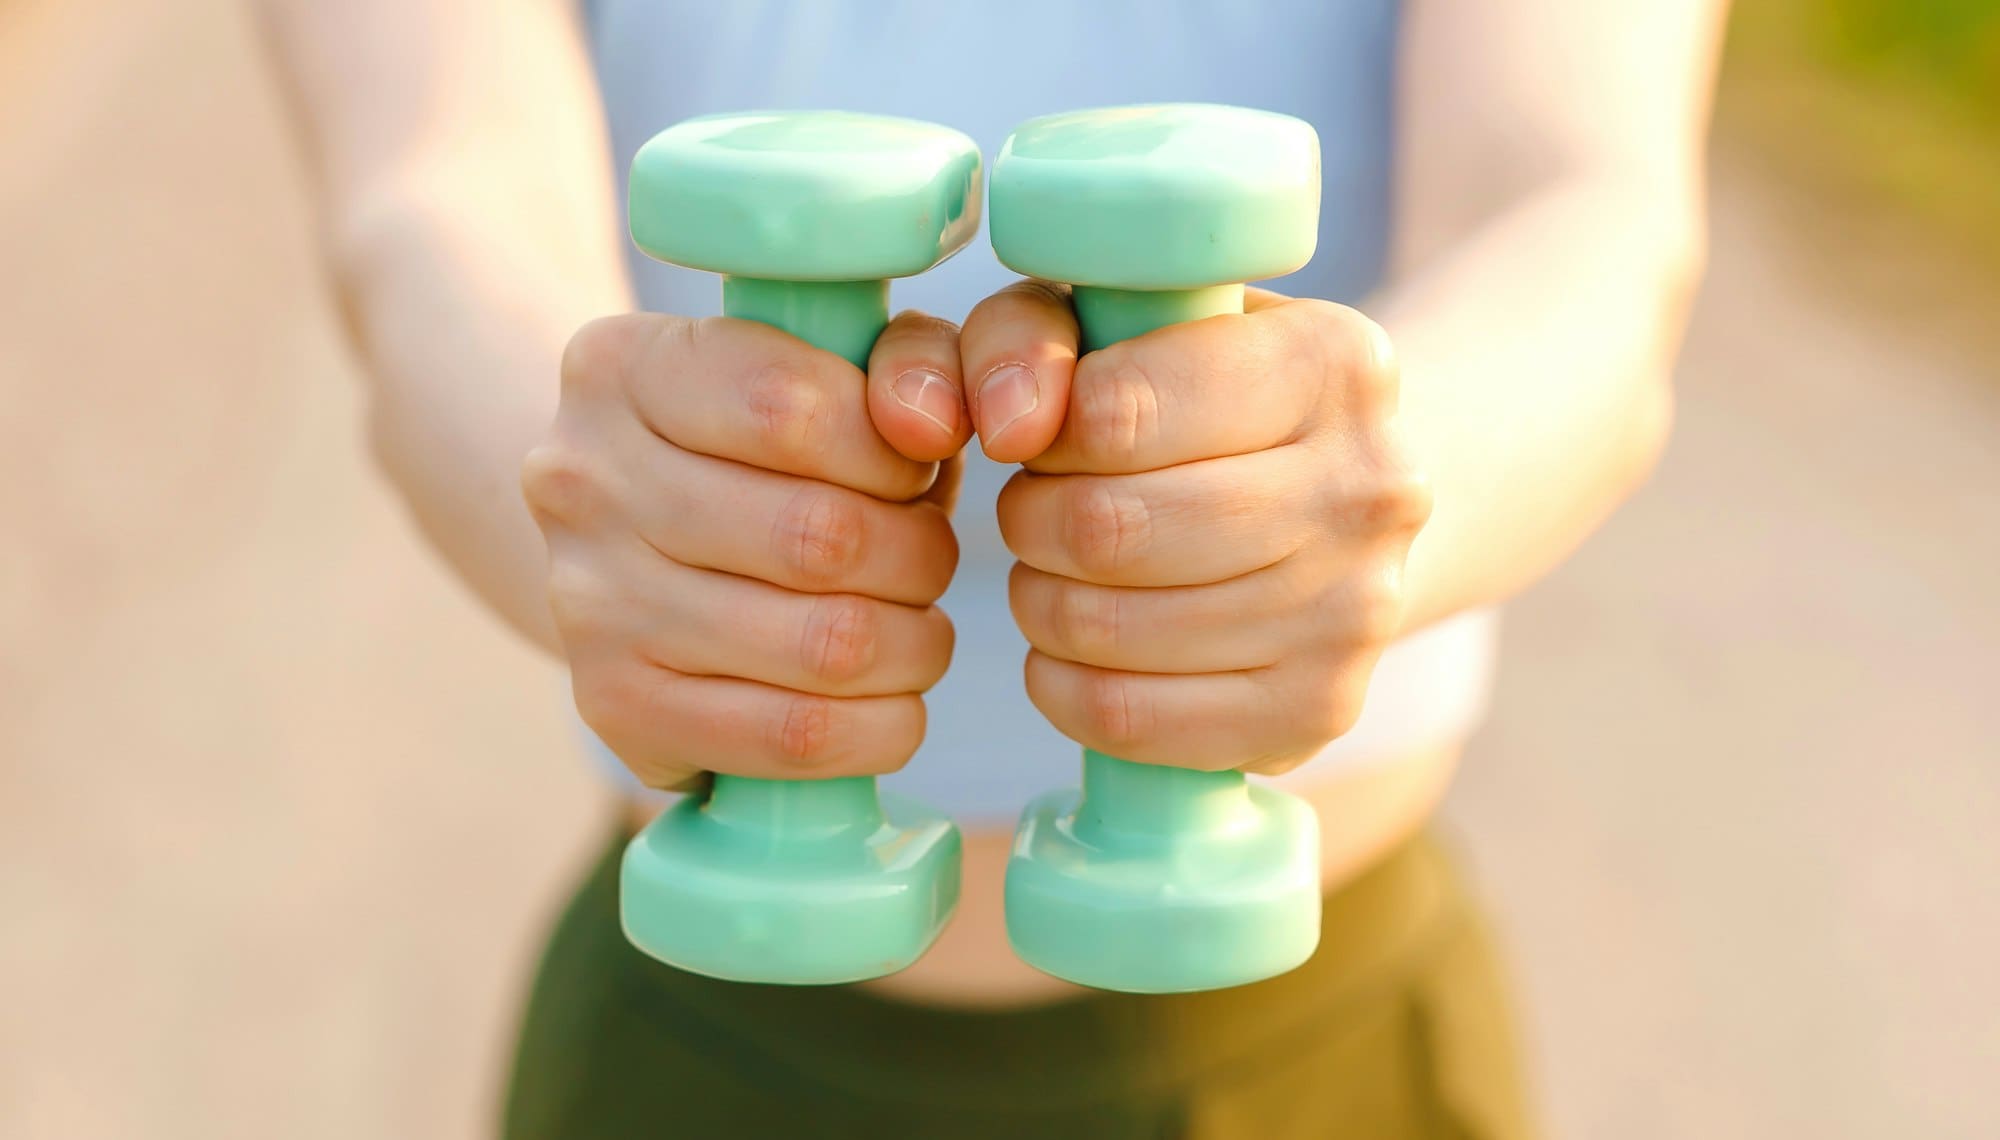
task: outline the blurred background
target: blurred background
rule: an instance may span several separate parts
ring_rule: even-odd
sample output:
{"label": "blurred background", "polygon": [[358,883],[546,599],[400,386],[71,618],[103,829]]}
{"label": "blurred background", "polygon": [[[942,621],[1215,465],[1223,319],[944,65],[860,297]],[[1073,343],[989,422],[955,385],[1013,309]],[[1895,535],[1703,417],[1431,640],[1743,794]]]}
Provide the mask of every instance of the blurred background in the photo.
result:
{"label": "blurred background", "polygon": [[[0,841],[0,1136],[33,1138],[471,1136],[489,1129],[518,990],[559,892],[601,834],[603,805],[558,716],[559,674],[487,619],[425,552],[359,445],[357,385],[315,257],[305,182],[247,11],[232,0],[0,0]],[[1677,437],[1652,483],[1566,567],[1511,607],[1497,714],[1477,741],[1448,813],[1507,935],[1552,1134],[1567,1137],[2000,1137],[2000,208],[2000,4],[1990,0],[1739,0],[1713,142],[1713,262],[1683,359]]]}

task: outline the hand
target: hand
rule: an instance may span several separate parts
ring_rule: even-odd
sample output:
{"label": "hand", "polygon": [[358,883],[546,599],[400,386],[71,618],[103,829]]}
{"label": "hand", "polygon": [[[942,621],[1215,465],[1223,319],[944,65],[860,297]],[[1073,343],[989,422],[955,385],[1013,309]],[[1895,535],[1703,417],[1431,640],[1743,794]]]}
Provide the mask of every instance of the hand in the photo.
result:
{"label": "hand", "polygon": [[637,314],[596,321],[575,334],[563,358],[560,408],[548,437],[527,457],[522,478],[528,503],[549,544],[551,606],[570,663],[578,712],[646,785],[685,789],[706,769],[774,779],[887,773],[905,763],[924,735],[923,693],[943,675],[952,649],[952,628],[935,603],[955,570],[958,549],[946,516],[969,423],[961,408],[956,326],[913,313],[896,318],[875,345],[867,378],[845,361],[761,324]]}
{"label": "hand", "polygon": [[1027,693],[1057,729],[1085,745],[1135,762],[1278,773],[1299,765],[1354,724],[1378,653],[1402,631],[1402,565],[1431,508],[1427,483],[1405,451],[1395,419],[1399,377],[1384,330],[1350,308],[1249,290],[1246,313],[1177,325],[1077,358],[1077,326],[1064,292],[1039,282],[1022,282],[986,300],[968,317],[961,340],[972,410],[989,457],[1025,463],[998,499],[1001,532],[1018,560],[1009,583],[1013,614],[1032,647],[1026,662]]}

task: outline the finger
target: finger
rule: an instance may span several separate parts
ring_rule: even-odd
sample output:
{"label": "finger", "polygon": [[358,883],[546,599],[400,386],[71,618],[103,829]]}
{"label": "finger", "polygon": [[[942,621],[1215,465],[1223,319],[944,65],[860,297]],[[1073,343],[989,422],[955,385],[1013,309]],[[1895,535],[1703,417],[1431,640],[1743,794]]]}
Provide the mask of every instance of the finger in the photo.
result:
{"label": "finger", "polygon": [[[908,606],[847,593],[803,594],[740,576],[682,566],[644,551],[639,554],[653,563],[639,579],[647,584],[645,599],[603,598],[607,621],[630,621],[634,612],[650,619],[639,641],[645,656],[664,667],[687,675],[738,677],[803,692],[844,697],[923,693],[942,677],[952,654],[953,627],[936,606]],[[564,624],[571,629],[591,618],[573,611],[591,602],[571,597]]]}
{"label": "finger", "polygon": [[926,718],[922,699],[914,695],[845,698],[803,693],[736,678],[691,676],[632,658],[607,667],[577,671],[576,699],[579,714],[645,785],[666,790],[686,786],[692,774],[704,770],[768,779],[815,779],[889,773],[904,765],[922,740]]}
{"label": "finger", "polygon": [[986,456],[999,462],[1020,463],[1043,450],[1062,427],[1078,353],[1078,334],[1075,316],[1061,287],[1038,281],[1020,281],[983,300],[968,316],[961,337],[961,352],[969,390],[968,403]]}
{"label": "finger", "polygon": [[1211,585],[1142,589],[1106,586],[1055,576],[1017,562],[1008,579],[1010,603],[1015,622],[1030,645],[1050,657],[1096,667],[1147,673],[1183,674],[1248,670],[1276,664],[1300,642],[1303,630],[1318,628],[1316,575],[1303,568],[1304,559],[1292,558],[1268,568]]}
{"label": "finger", "polygon": [[961,452],[939,463],[936,477],[932,485],[921,497],[921,501],[934,504],[948,513],[954,509],[959,498],[964,476],[965,455]]}
{"label": "finger", "polygon": [[1311,516],[1297,507],[1300,499],[1315,492],[1306,479],[1313,466],[1287,448],[1132,475],[1041,475],[1020,471],[1003,488],[996,505],[1001,534],[1017,559],[1050,574],[1109,586],[1187,586],[1218,582],[1272,565],[1298,551],[1310,537]]}
{"label": "finger", "polygon": [[904,501],[922,494],[934,477],[934,465],[899,455],[876,430],[868,412],[866,380],[849,362],[760,323],[722,318],[693,321],[662,318],[636,334],[645,338],[630,351],[625,384],[640,417],[654,433],[685,450],[840,485],[889,501]]}
{"label": "finger", "polygon": [[945,511],[933,503],[889,503],[841,486],[762,470],[654,444],[637,467],[639,484],[627,498],[635,515],[631,523],[653,549],[681,564],[740,575],[807,593],[850,593],[912,605],[928,605],[942,595],[957,565],[958,548]]}
{"label": "finger", "polygon": [[1172,325],[1085,355],[1076,367],[1065,423],[1052,444],[1026,464],[1037,472],[1129,473],[1272,448],[1299,438],[1322,400],[1328,358],[1319,343],[1324,334],[1312,302],[1263,303],[1255,311]]}
{"label": "finger", "polygon": [[876,430],[892,448],[909,459],[933,463],[957,454],[972,434],[971,418],[965,407],[958,328],[951,322],[912,311],[897,315],[875,342],[868,369],[868,407]]}
{"label": "finger", "polygon": [[1135,762],[1220,771],[1267,764],[1323,745],[1352,725],[1349,702],[1358,710],[1359,698],[1347,680],[1322,692],[1307,691],[1282,670],[1266,670],[1190,675],[1163,675],[1108,670],[1062,661],[1030,649],[1025,668],[1026,689],[1033,703],[1060,732],[1084,746]]}

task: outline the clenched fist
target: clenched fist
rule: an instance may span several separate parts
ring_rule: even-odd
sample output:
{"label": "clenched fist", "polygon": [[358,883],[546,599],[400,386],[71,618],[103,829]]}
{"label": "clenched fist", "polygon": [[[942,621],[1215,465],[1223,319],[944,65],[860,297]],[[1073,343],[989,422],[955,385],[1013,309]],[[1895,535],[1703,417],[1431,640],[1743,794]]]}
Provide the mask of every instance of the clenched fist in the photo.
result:
{"label": "clenched fist", "polygon": [[935,603],[956,569],[957,547],[947,517],[958,452],[971,431],[959,397],[957,329],[915,313],[897,317],[875,345],[867,377],[844,360],[759,323],[638,314],[595,321],[576,334],[564,355],[559,413],[548,437],[526,459],[523,489],[549,545],[551,600],[582,717],[648,786],[684,788],[703,770],[772,778],[877,774],[897,769],[915,752],[925,730],[921,694],[942,676],[952,651],[953,629]]}
{"label": "clenched fist", "polygon": [[1353,725],[1378,653],[1402,631],[1402,569],[1412,540],[1429,516],[1430,491],[1397,430],[1397,367],[1385,332],[1351,308],[1249,290],[1245,313],[1173,326],[1078,357],[1076,318],[1059,288],[1025,281],[986,300],[968,318],[961,338],[972,410],[989,456],[1024,463],[998,499],[1000,530],[1018,561],[1009,584],[1013,614],[1030,644],[1025,683],[1035,704],[1063,733],[1092,748],[1141,763],[1281,772],[1302,762]]}

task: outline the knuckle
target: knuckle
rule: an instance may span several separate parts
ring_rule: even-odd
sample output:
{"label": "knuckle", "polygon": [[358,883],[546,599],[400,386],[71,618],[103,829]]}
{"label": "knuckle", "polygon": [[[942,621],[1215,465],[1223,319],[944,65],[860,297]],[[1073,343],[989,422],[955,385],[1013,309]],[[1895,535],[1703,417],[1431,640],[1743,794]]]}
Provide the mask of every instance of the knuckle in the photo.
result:
{"label": "knuckle", "polygon": [[672,322],[672,318],[643,314],[621,314],[595,319],[581,326],[565,345],[559,368],[561,384],[565,393],[582,394],[618,389],[628,374],[633,358],[662,321]]}
{"label": "knuckle", "polygon": [[1393,382],[1397,369],[1393,343],[1382,326],[1356,309],[1330,301],[1313,300],[1301,303],[1297,311],[1308,321],[1316,336],[1323,363],[1371,381],[1387,379]]}
{"label": "knuckle", "polygon": [[584,525],[601,515],[611,496],[607,477],[588,450],[552,439],[533,448],[522,461],[521,483],[524,500],[538,518],[575,527]]}
{"label": "knuckle", "polygon": [[1091,734],[1111,751],[1130,750],[1151,738],[1157,715],[1138,678],[1129,674],[1099,670],[1091,673],[1081,687],[1082,711]]}
{"label": "knuckle", "polygon": [[1379,465],[1375,476],[1362,492],[1361,513],[1370,529],[1385,533],[1416,533],[1429,521],[1434,505],[1434,493],[1428,475],[1400,453],[1400,448],[1393,448]]}
{"label": "knuckle", "polygon": [[833,408],[809,370],[792,360],[768,360],[752,372],[745,383],[745,405],[762,451],[782,459],[807,460],[821,452],[831,425]]}
{"label": "knuckle", "polygon": [[1299,302],[1295,311],[1307,322],[1304,333],[1320,371],[1345,394],[1346,401],[1359,408],[1395,408],[1399,397],[1400,371],[1392,341],[1381,325],[1358,311],[1331,301]]}
{"label": "knuckle", "polygon": [[919,676],[919,689],[928,690],[940,682],[947,673],[956,646],[956,631],[952,623],[942,610],[934,607],[927,611],[927,625],[928,649],[922,659],[924,663]]}
{"label": "knuckle", "polygon": [[1379,646],[1389,644],[1401,631],[1405,606],[1398,575],[1384,575],[1360,591],[1351,608],[1350,634],[1354,641],[1364,645]]}
{"label": "knuckle", "polygon": [[863,516],[863,525],[869,528],[868,549],[896,549],[911,556],[893,585],[894,594],[880,594],[884,599],[905,604],[928,605],[935,603],[950,586],[959,561],[959,542],[951,527],[949,514],[928,502],[894,506],[873,520]]}
{"label": "knuckle", "polygon": [[548,597],[553,618],[566,641],[572,644],[594,641],[615,624],[610,616],[609,592],[598,574],[575,558],[552,560],[548,581]]}
{"label": "knuckle", "polygon": [[839,685],[854,681],[871,669],[877,660],[881,634],[878,610],[868,600],[850,595],[826,595],[813,600],[807,619],[801,649],[804,667],[809,677],[822,684]]}
{"label": "knuckle", "polygon": [[857,566],[862,549],[864,522],[859,503],[827,486],[816,485],[799,490],[781,512],[773,538],[778,559],[808,588],[821,588],[840,582]]}
{"label": "knuckle", "polygon": [[1400,379],[1400,367],[1394,345],[1386,329],[1374,320],[1354,311],[1350,334],[1353,341],[1353,357],[1358,373],[1376,393],[1394,398]]}
{"label": "knuckle", "polygon": [[935,551],[934,555],[926,556],[908,585],[922,605],[936,602],[949,587],[956,573],[961,554],[958,538],[951,524],[951,517],[947,511],[932,504],[920,504],[912,508],[905,508],[907,516],[915,519],[909,549]]}
{"label": "knuckle", "polygon": [[940,477],[940,465],[935,463],[912,461],[898,456],[882,475],[882,484],[871,492],[877,497],[895,504],[907,504],[919,499],[936,486]]}
{"label": "knuckle", "polygon": [[1436,506],[1434,486],[1427,472],[1412,465],[1404,468],[1397,482],[1396,501],[1399,511],[1397,518],[1398,529],[1414,534],[1428,524]]}
{"label": "knuckle", "polygon": [[1052,633],[1075,659],[1086,661],[1101,660],[1115,651],[1120,641],[1120,612],[1119,591],[1064,580],[1055,584],[1052,602]]}
{"label": "knuckle", "polygon": [[1088,383],[1078,385],[1073,392],[1069,418],[1080,451],[1090,460],[1114,467],[1127,466],[1158,433],[1159,409],[1157,392],[1143,366],[1127,358]]}
{"label": "knuckle", "polygon": [[575,708],[580,719],[595,732],[608,740],[614,735],[610,731],[621,718],[615,715],[619,702],[617,694],[611,692],[601,672],[578,664],[572,668],[572,692]]}
{"label": "knuckle", "polygon": [[1083,479],[1072,494],[1064,518],[1068,552],[1085,575],[1095,578],[1112,578],[1127,569],[1138,559],[1150,535],[1150,519],[1143,499],[1121,490],[1111,480]]}
{"label": "knuckle", "polygon": [[578,717],[608,743],[629,740],[634,727],[651,723],[661,728],[648,713],[659,701],[655,682],[640,669],[629,665],[578,665],[573,672],[573,694]]}
{"label": "knuckle", "polygon": [[1358,721],[1362,707],[1361,696],[1338,674],[1323,668],[1311,670],[1303,698],[1292,703],[1292,725],[1298,738],[1310,746],[1319,746],[1345,735]]}
{"label": "knuckle", "polygon": [[791,694],[785,698],[784,704],[770,724],[771,744],[777,762],[785,767],[801,770],[819,769],[839,761],[840,734],[835,702],[827,697],[809,694]]}
{"label": "knuckle", "polygon": [[1347,619],[1344,623],[1341,643],[1347,647],[1377,648],[1386,646],[1398,636],[1402,629],[1403,607],[1400,596],[1378,595],[1365,596],[1350,605]]}
{"label": "knuckle", "polygon": [[1327,633],[1321,640],[1321,646],[1337,654],[1385,646],[1401,634],[1405,607],[1401,581],[1400,563],[1383,560],[1372,573],[1356,574],[1327,592],[1325,617],[1318,627]]}
{"label": "knuckle", "polygon": [[1396,431],[1383,430],[1364,443],[1359,462],[1332,488],[1334,511],[1343,528],[1369,534],[1414,536],[1430,519],[1435,502],[1432,484],[1427,472],[1411,457]]}
{"label": "knuckle", "polygon": [[1324,367],[1340,367],[1349,355],[1349,322],[1357,313],[1346,305],[1318,298],[1294,298],[1272,312],[1271,319],[1290,333],[1289,338],[1302,338],[1301,343],[1312,352],[1314,362]]}

